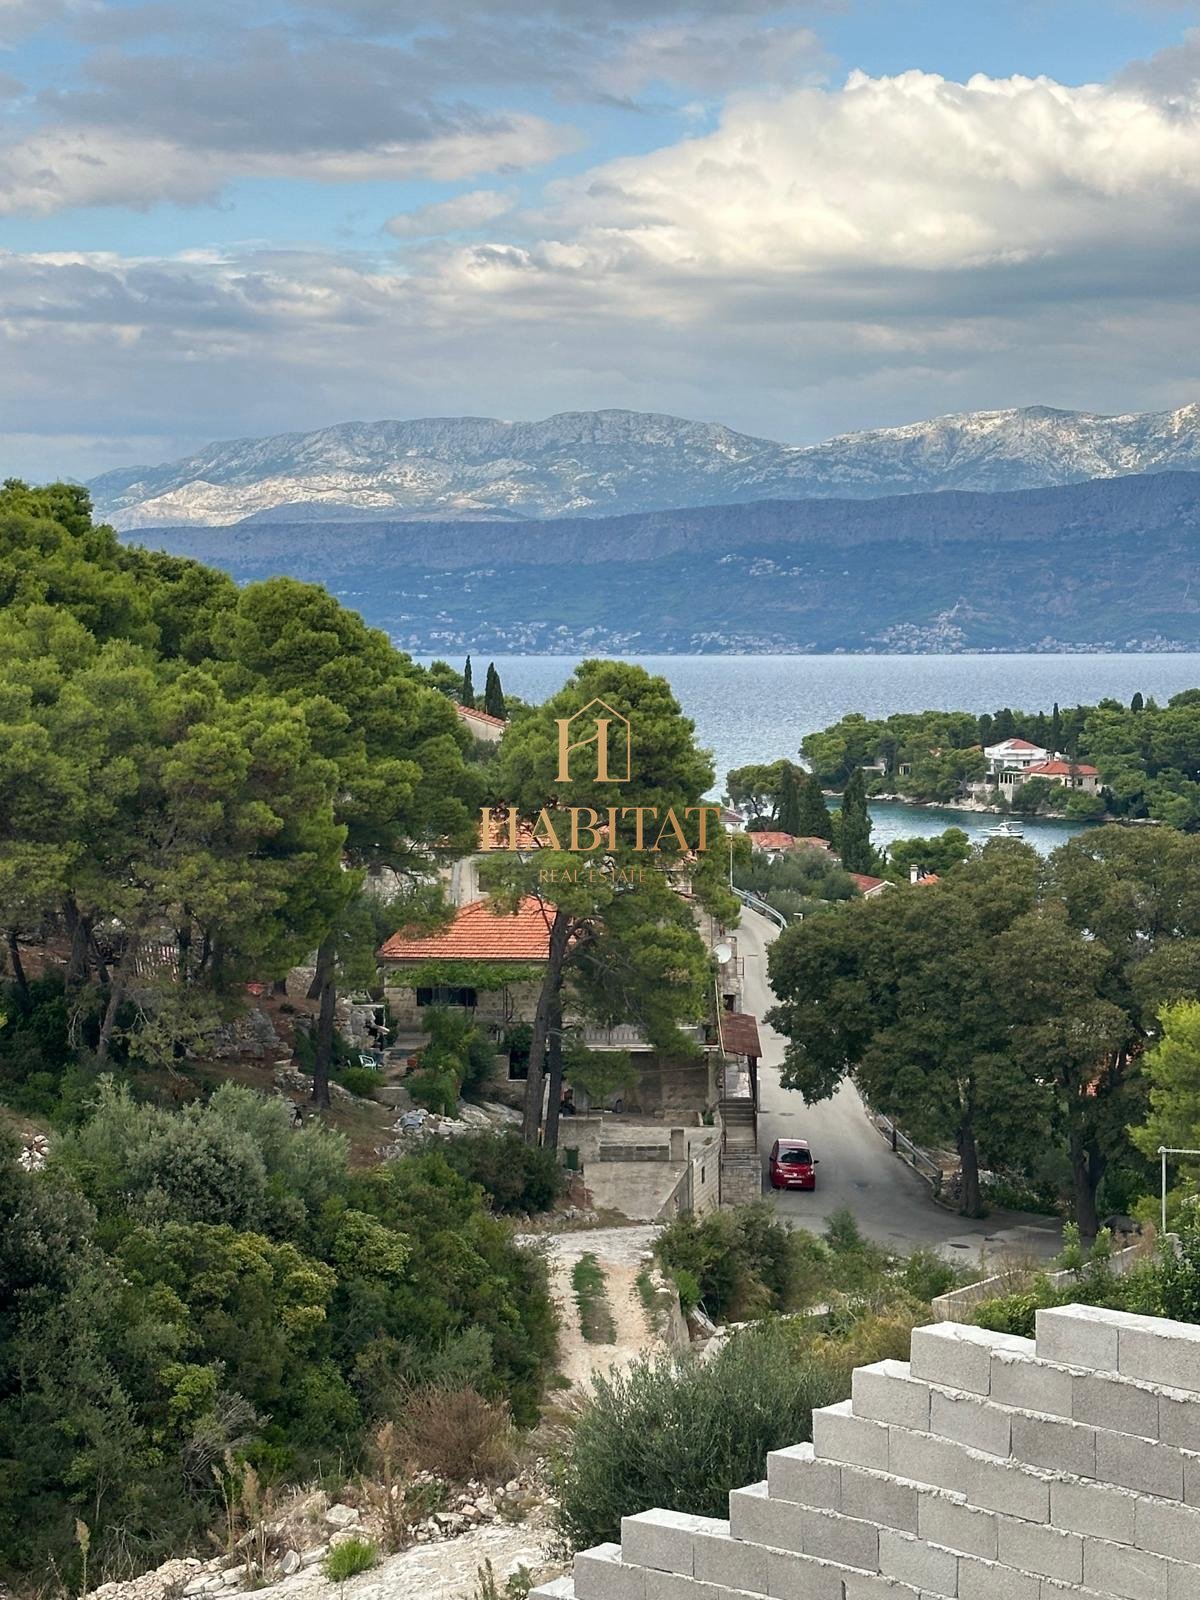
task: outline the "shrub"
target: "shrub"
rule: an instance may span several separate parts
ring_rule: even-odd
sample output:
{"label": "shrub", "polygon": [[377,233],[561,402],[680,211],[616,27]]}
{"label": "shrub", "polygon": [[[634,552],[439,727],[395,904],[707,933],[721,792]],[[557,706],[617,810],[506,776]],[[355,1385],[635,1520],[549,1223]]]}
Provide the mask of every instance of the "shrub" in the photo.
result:
{"label": "shrub", "polygon": [[339,1080],[350,1093],[361,1098],[372,1098],[381,1081],[380,1074],[369,1068],[360,1066],[346,1067],[339,1076]]}
{"label": "shrub", "polygon": [[374,1567],[378,1558],[378,1548],[373,1541],[359,1536],[353,1536],[330,1549],[323,1562],[323,1571],[330,1581],[343,1582]]}
{"label": "shrub", "polygon": [[470,1181],[481,1185],[490,1197],[495,1210],[505,1214],[535,1213],[548,1211],[565,1188],[566,1179],[553,1150],[527,1145],[515,1131],[478,1133],[448,1142],[445,1154],[449,1164]]}
{"label": "shrub", "polygon": [[933,1248],[926,1247],[914,1251],[907,1258],[899,1275],[906,1291],[918,1301],[926,1303],[956,1287],[961,1281],[961,1274]]}
{"label": "shrub", "polygon": [[502,1403],[488,1401],[472,1388],[465,1387],[453,1390],[431,1388],[410,1393],[394,1423],[399,1452],[418,1468],[457,1484],[476,1477],[490,1482],[508,1476],[514,1463],[511,1425],[508,1410]]}
{"label": "shrub", "polygon": [[555,1461],[559,1528],[574,1549],[618,1539],[621,1517],[657,1507],[713,1517],[728,1515],[728,1491],[763,1478],[767,1451],[810,1439],[812,1409],[844,1398],[850,1392],[845,1375],[817,1357],[797,1352],[788,1325],[774,1322],[738,1334],[707,1364],[691,1356],[642,1359],[626,1370],[593,1379],[593,1391],[580,1412],[567,1453]]}
{"label": "shrub", "polygon": [[682,1304],[685,1286],[690,1296],[695,1285],[694,1305],[700,1302],[715,1319],[791,1308],[799,1292],[800,1247],[797,1240],[765,1201],[726,1211],[714,1212],[700,1218],[679,1216],[660,1235],[655,1247],[663,1266],[680,1287]]}
{"label": "shrub", "polygon": [[405,1086],[416,1103],[432,1113],[452,1118],[457,1114],[458,1080],[452,1071],[430,1066],[424,1066],[408,1075],[405,1081]]}

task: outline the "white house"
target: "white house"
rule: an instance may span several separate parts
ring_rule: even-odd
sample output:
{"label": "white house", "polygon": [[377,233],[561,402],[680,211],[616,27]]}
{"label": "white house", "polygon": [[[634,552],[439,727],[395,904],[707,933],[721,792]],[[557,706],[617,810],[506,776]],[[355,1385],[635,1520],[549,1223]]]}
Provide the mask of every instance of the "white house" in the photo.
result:
{"label": "white house", "polygon": [[984,748],[983,753],[988,764],[990,774],[995,778],[1007,771],[1024,771],[1030,767],[1043,763],[1051,758],[1051,752],[1017,736]]}

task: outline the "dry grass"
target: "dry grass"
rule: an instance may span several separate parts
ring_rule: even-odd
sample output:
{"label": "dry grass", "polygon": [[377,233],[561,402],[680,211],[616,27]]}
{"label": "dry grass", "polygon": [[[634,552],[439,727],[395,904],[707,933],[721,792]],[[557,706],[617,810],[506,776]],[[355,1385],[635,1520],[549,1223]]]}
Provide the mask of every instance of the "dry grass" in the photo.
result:
{"label": "dry grass", "polygon": [[412,1391],[406,1398],[402,1412],[395,1419],[393,1448],[399,1457],[412,1463],[417,1470],[425,1470],[455,1484],[475,1478],[492,1483],[511,1476],[516,1467],[512,1425],[505,1404],[488,1401],[471,1387],[450,1390],[434,1388]]}

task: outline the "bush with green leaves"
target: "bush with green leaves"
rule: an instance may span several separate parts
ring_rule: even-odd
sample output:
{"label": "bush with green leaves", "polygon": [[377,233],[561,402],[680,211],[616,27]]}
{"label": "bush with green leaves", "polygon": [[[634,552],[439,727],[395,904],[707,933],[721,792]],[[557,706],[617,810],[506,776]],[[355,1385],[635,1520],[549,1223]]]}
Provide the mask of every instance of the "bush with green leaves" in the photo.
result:
{"label": "bush with green leaves", "polygon": [[354,1535],[331,1548],[323,1560],[322,1569],[326,1578],[333,1582],[344,1582],[352,1577],[372,1569],[378,1562],[378,1548],[374,1541],[358,1535]]}
{"label": "bush with green leaves", "polygon": [[718,1320],[792,1308],[801,1292],[799,1242],[775,1210],[763,1201],[727,1210],[711,1212],[701,1217],[681,1216],[665,1227],[654,1247],[666,1272],[689,1297],[694,1292],[708,1314]]}
{"label": "bush with green leaves", "polygon": [[784,1323],[770,1322],[736,1335],[710,1363],[691,1356],[640,1360],[628,1369],[597,1379],[579,1415],[567,1450],[555,1463],[559,1528],[574,1549],[619,1539],[621,1517],[657,1507],[713,1517],[727,1516],[729,1490],[763,1479],[768,1451],[811,1439],[811,1410],[844,1398],[850,1390],[842,1364],[797,1351],[794,1335]]}
{"label": "bush with green leaves", "polygon": [[466,1178],[482,1187],[490,1198],[494,1211],[507,1214],[533,1214],[548,1211],[566,1188],[566,1179],[553,1150],[526,1144],[515,1131],[483,1132],[447,1141],[445,1152],[448,1163]]}
{"label": "bush with green leaves", "polygon": [[291,1129],[285,1101],[226,1084],[207,1101],[175,1112],[135,1102],[127,1091],[105,1080],[88,1121],[58,1139],[45,1173],[25,1174],[6,1146],[0,1156],[0,1571],[79,1575],[73,1524],[80,1504],[88,1504],[91,1575],[101,1581],[127,1558],[146,1568],[195,1537],[220,1513],[215,1469],[230,1454],[277,1483],[314,1473],[322,1463],[356,1456],[366,1431],[395,1415],[422,1384],[475,1393],[479,1408],[531,1425],[554,1354],[556,1327],[544,1260],[515,1246],[510,1226],[484,1208],[479,1190],[434,1149],[361,1171],[351,1168],[345,1138],[319,1124]]}
{"label": "bush with green leaves", "polygon": [[368,1067],[358,1066],[350,1066],[342,1070],[338,1076],[338,1081],[352,1094],[361,1098],[371,1098],[380,1086],[382,1080],[378,1072]]}

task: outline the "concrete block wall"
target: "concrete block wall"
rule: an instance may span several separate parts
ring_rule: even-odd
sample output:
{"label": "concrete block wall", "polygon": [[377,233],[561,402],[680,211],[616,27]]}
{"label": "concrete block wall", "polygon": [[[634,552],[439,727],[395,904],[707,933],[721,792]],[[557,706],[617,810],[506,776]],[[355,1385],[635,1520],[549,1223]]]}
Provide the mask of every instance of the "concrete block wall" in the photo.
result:
{"label": "concrete block wall", "polygon": [[533,1600],[1069,1600],[1200,1600],[1200,1327],[1098,1308],[1070,1306],[1039,1312],[1034,1341],[947,1321],[914,1331],[908,1362],[882,1361],[855,1371],[851,1399],[813,1413],[813,1441],[770,1453],[765,1481],[732,1491],[725,1520],[652,1509],[624,1519],[621,1542],[577,1554],[572,1575],[531,1593]]}

